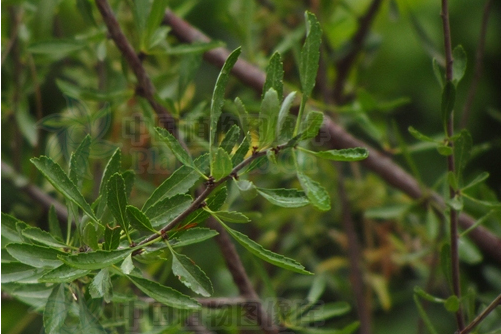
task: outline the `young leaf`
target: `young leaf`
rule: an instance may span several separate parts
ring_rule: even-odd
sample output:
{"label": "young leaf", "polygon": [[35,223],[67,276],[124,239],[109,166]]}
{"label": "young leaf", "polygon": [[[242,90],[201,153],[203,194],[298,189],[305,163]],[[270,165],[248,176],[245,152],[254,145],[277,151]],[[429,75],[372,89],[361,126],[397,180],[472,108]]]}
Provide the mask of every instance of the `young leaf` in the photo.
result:
{"label": "young leaf", "polygon": [[449,82],[447,82],[444,87],[443,89],[442,96],[441,108],[443,125],[446,126],[446,124],[454,108],[456,96],[456,89],[453,83]]}
{"label": "young leaf", "polygon": [[159,28],[161,22],[165,14],[165,10],[168,2],[167,0],[154,0],[150,10],[149,16],[146,23],[146,28],[144,36],[145,46],[148,47],[151,41],[152,35],[153,37],[155,31]]}
{"label": "young leaf", "polygon": [[305,126],[302,132],[301,140],[305,140],[316,137],[322,125],[323,121],[323,112],[313,111],[309,113],[308,114],[306,118],[305,125]]}
{"label": "young leaf", "polygon": [[260,147],[266,147],[271,144],[275,140],[276,136],[276,131],[280,106],[277,92],[271,87],[265,94],[262,102],[259,116],[260,118],[259,135]]}
{"label": "young leaf", "polygon": [[52,236],[53,236],[57,239],[63,240],[62,234],[58,218],[56,213],[55,208],[52,204],[49,210],[48,220],[49,230]]}
{"label": "young leaf", "polygon": [[28,227],[21,232],[23,236],[27,238],[35,241],[45,245],[51,247],[59,248],[66,247],[66,244],[54,238],[51,234],[36,227]]}
{"label": "young leaf", "polygon": [[323,159],[337,161],[358,161],[366,159],[369,155],[369,151],[365,148],[357,147],[358,148],[341,149],[337,150],[321,151],[317,152],[301,149],[303,151],[307,153]]}
{"label": "young leaf", "polygon": [[284,73],[282,60],[279,52],[275,52],[270,59],[270,60],[266,69],[266,79],[265,83],[263,87],[263,97],[267,91],[272,88],[276,91],[278,95],[278,99],[281,101],[283,97],[283,79]]}
{"label": "young leaf", "polygon": [[250,140],[251,136],[249,132],[243,139],[232,158],[232,165],[235,166],[242,162],[246,155],[249,151],[250,147]]}
{"label": "young leaf", "polygon": [[127,257],[134,250],[131,248],[129,249],[125,249],[109,251],[98,251],[86,253],[81,253],[64,257],[60,256],[58,257],[66,264],[76,268],[83,269],[93,270],[105,268],[114,264],[121,261]]}
{"label": "young leaf", "polygon": [[312,309],[306,314],[301,317],[301,323],[310,323],[324,320],[343,315],[347,313],[351,310],[351,306],[346,302],[343,301],[339,302],[327,303],[318,308]]}
{"label": "young leaf", "polygon": [[144,293],[156,301],[164,304],[171,307],[181,309],[199,309],[200,305],[197,301],[171,288],[149,280],[135,276],[130,275],[126,276],[131,280],[131,282],[135,285]]}
{"label": "young leaf", "polygon": [[234,124],[228,131],[225,136],[220,145],[221,148],[229,154],[231,154],[232,151],[237,142],[240,137],[241,131],[238,125]]}
{"label": "young leaf", "polygon": [[[166,180],[157,188],[152,193],[143,206],[142,210],[145,211],[155,204],[160,201],[178,194],[186,193],[200,178],[200,174],[191,168],[186,166],[181,166]],[[209,159],[208,154],[204,154],[195,160],[194,162],[198,169],[204,173],[208,170]]]}
{"label": "young leaf", "polygon": [[218,211],[216,212],[211,212],[212,215],[216,216],[221,220],[225,222],[236,223],[246,223],[250,222],[250,219],[243,214],[239,212],[233,211]]}
{"label": "young leaf", "polygon": [[265,261],[282,268],[295,272],[309,275],[313,273],[305,270],[301,264],[294,260],[273,252],[265,249],[259,244],[248,237],[248,236],[230,228],[222,223],[224,227],[233,238],[251,253]]}
{"label": "young leaf", "polygon": [[46,273],[38,279],[39,282],[52,283],[68,283],[73,281],[90,273],[90,270],[82,269],[75,268],[65,264],[62,265]]}
{"label": "young leaf", "polygon": [[438,334],[438,333],[433,326],[420,301],[418,297],[415,293],[413,298],[416,305],[418,309],[419,315],[420,313],[421,318],[431,334]]}
{"label": "young leaf", "polygon": [[440,142],[423,134],[411,126],[408,129],[409,133],[416,139],[424,142],[438,143]]}
{"label": "young leaf", "polygon": [[124,274],[128,275],[129,274],[135,269],[132,259],[132,254],[129,254],[124,260],[121,265],[120,268]]}
{"label": "young leaf", "polygon": [[307,195],[309,202],[322,211],[326,211],[330,210],[331,206],[330,201],[330,197],[328,193],[324,187],[323,187],[317,182],[313,180],[302,172],[298,172],[297,174],[300,182]]}
{"label": "young leaf", "polygon": [[[286,121],[288,115],[293,102],[296,96],[297,92],[294,91],[287,95],[287,96],[282,103],[279,113],[278,118],[276,132],[280,140],[286,140],[291,139],[287,136],[292,133],[294,126],[294,122],[289,125]],[[285,128],[283,128],[288,126],[290,131]]]}
{"label": "young leaf", "polygon": [[43,321],[45,333],[51,334],[54,333],[60,333],[60,329],[64,324],[71,303],[67,300],[65,290],[64,284],[58,284],[54,286],[54,287],[48,299],[44,310],[43,317]]}
{"label": "young leaf", "polygon": [[30,160],[56,189],[63,194],[66,198],[80,207],[94,222],[99,223],[99,222],[92,209],[75,185],[64,172],[61,167],[50,158],[43,156],[37,158],[33,158]]}
{"label": "young leaf", "polygon": [[434,303],[444,303],[445,301],[444,299],[436,297],[426,292],[421,288],[419,286],[415,286],[414,289],[414,293],[424,299]]}
{"label": "young leaf", "polygon": [[114,153],[113,153],[104,170],[100,185],[99,194],[100,199],[97,208],[96,213],[99,218],[102,218],[103,215],[107,206],[107,196],[108,192],[107,186],[108,182],[112,175],[116,173],[120,173],[121,161],[121,153],[120,149],[116,149]]}
{"label": "young leaf", "polygon": [[112,295],[113,293],[111,279],[108,268],[103,268],[99,272],[94,278],[89,287],[89,292],[92,298],[103,298],[106,303],[111,302]]}
{"label": "young leaf", "polygon": [[320,54],[321,34],[322,34],[319,22],[313,13],[307,11],[305,14],[306,24],[306,39],[301,51],[300,62],[300,68],[299,68],[302,91],[304,96],[303,99],[307,99],[310,95],[314,87],[317,74]]}
{"label": "young leaf", "polygon": [[166,143],[169,148],[176,157],[182,164],[190,167],[195,168],[193,161],[191,157],[188,153],[181,145],[178,141],[170,132],[163,128],[156,127],[155,129],[158,134],[162,140]]}
{"label": "young leaf", "polygon": [[59,251],[55,249],[36,245],[26,244],[9,244],[5,247],[9,254],[20,262],[37,268],[54,268],[60,266],[62,263],[59,257],[64,257],[66,253]]}
{"label": "young leaf", "polygon": [[176,275],[181,282],[196,293],[206,297],[212,296],[213,290],[212,283],[205,273],[188,257],[182,254],[177,253],[169,246],[172,256],[172,270],[174,275]]}
{"label": "young leaf", "polygon": [[126,210],[129,221],[132,227],[140,231],[156,232],[156,231],[152,226],[150,221],[146,215],[141,211],[135,207],[131,205],[127,205]]}
{"label": "young leaf", "polygon": [[69,176],[71,180],[77,187],[81,179],[87,176],[88,170],[88,160],[90,153],[91,138],[90,135],[86,135],[82,142],[80,144],[75,151],[71,154]]}
{"label": "young leaf", "polygon": [[120,226],[117,226],[111,227],[107,225],[105,229],[104,236],[103,250],[114,250],[118,248],[120,241],[120,234],[121,230],[122,230]]}
{"label": "young leaf", "polygon": [[115,173],[117,174],[112,175],[108,182],[107,189],[107,204],[110,210],[118,224],[122,227],[128,236],[129,224],[126,214],[127,199],[125,191],[125,183],[123,178],[120,173]]}
{"label": "young leaf", "polygon": [[[237,48],[231,53],[225,62],[220,72],[216,82],[211,101],[210,114],[210,128],[209,145],[211,161],[213,157],[212,148],[214,145],[215,133],[216,135],[218,121],[221,114],[223,103],[224,105],[224,96],[226,87],[230,74],[231,70],[235,64],[241,52],[241,48]],[[211,169],[211,175],[213,172]]]}
{"label": "young leaf", "polygon": [[177,247],[181,247],[201,242],[211,238],[219,234],[216,231],[208,228],[192,228],[182,233],[182,234],[177,237],[172,245],[175,249]]}
{"label": "young leaf", "polygon": [[461,45],[458,45],[458,46],[454,48],[453,53],[453,82],[456,86],[463,77],[465,73],[467,65],[467,58],[466,53],[464,49]]}
{"label": "young leaf", "polygon": [[256,188],[253,183],[247,180],[237,180],[235,182],[238,188],[243,199],[248,200],[255,198],[257,196],[257,192]]}
{"label": "young leaf", "polygon": [[438,62],[436,58],[433,58],[433,71],[436,78],[441,88],[443,88],[445,83],[445,74],[442,67],[438,64]]}
{"label": "young leaf", "polygon": [[231,159],[227,152],[223,148],[218,148],[217,152],[211,162],[211,170],[214,180],[218,180],[230,174],[233,167]]}
{"label": "young leaf", "polygon": [[179,194],[170,198],[166,198],[158,202],[147,210],[146,210],[145,214],[150,220],[152,227],[156,228],[169,222],[189,207],[192,201],[192,197],[188,195],[184,194]]}
{"label": "young leaf", "polygon": [[296,189],[272,189],[256,188],[259,194],[273,204],[283,207],[294,208],[301,207],[309,204],[310,203],[304,192]]}

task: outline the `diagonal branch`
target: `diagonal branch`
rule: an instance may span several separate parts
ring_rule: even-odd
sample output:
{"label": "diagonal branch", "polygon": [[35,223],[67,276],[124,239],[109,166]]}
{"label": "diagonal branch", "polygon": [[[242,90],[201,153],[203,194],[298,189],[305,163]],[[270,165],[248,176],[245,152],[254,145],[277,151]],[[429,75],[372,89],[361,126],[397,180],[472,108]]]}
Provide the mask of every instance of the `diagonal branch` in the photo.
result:
{"label": "diagonal branch", "polygon": [[110,36],[124,57],[134,73],[138,82],[136,93],[146,99],[159,117],[159,119],[163,127],[170,131],[175,137],[178,137],[177,133],[176,122],[174,118],[164,106],[155,99],[155,88],[151,80],[145,70],[139,57],[136,53],[124,34],[107,0],[94,0],[97,6],[107,28]]}
{"label": "diagonal branch", "polygon": [[[445,200],[439,195],[429,190],[424,191],[418,181],[388,157],[366,143],[354,137],[328,117],[324,117],[323,131],[327,133],[331,139],[330,146],[336,149],[359,147],[366,147],[370,153],[367,159],[361,161],[362,164],[377,174],[390,185],[400,190],[414,199],[421,199],[425,196],[431,200],[439,207],[445,209]],[[182,41],[189,43],[200,41],[210,41],[208,37],[185,21],[177,17],[170,11],[165,12],[164,23],[170,25],[174,34]],[[501,239],[482,227],[477,227],[468,235],[482,251],[496,261],[501,264]],[[265,81],[265,73],[244,60],[239,60],[235,65],[232,72],[238,79],[260,93]],[[219,48],[208,51],[204,54],[204,59],[215,66],[221,67],[230,51],[223,48]],[[471,227],[475,222],[474,218],[462,212],[459,217],[459,224],[464,229]]]}
{"label": "diagonal branch", "polygon": [[480,314],[467,326],[459,333],[461,334],[468,334],[493,311],[497,306],[501,305],[501,294],[494,299],[494,301]]}

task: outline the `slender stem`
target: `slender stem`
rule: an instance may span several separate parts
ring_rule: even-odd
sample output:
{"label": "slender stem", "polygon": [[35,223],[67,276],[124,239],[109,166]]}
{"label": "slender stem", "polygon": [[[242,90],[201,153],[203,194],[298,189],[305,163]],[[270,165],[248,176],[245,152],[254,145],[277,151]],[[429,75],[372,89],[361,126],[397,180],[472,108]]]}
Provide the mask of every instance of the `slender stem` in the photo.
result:
{"label": "slender stem", "polygon": [[[459,212],[450,207],[450,233],[452,278],[453,292],[459,300],[461,299],[460,282],[460,274],[458,248],[458,213]],[[452,48],[448,6],[448,0],[442,0],[442,10],[441,14],[443,26],[444,42],[446,65],[446,78],[447,82],[452,82],[453,78],[453,63]],[[448,139],[452,137],[454,133],[454,123],[453,112],[451,112],[448,118],[446,126]],[[461,331],[464,327],[464,320],[462,307],[460,303],[460,307],[456,313],[456,320],[458,328]],[[447,168],[449,173],[455,173],[455,158],[453,153],[447,157]],[[452,200],[457,194],[456,190],[450,184],[449,189],[449,195]],[[452,140],[449,140],[449,145],[452,149],[454,146]]]}
{"label": "slender stem", "polygon": [[494,310],[497,306],[501,305],[501,294],[494,299],[494,301],[480,314],[467,326],[461,331],[460,330],[460,334],[467,334],[469,333]]}
{"label": "slender stem", "polygon": [[476,55],[475,62],[474,76],[468,92],[467,99],[462,112],[462,116],[460,124],[460,128],[466,127],[470,114],[471,107],[476,94],[476,91],[482,74],[483,66],[483,61],[487,31],[488,20],[492,5],[492,0],[488,0],[485,4],[482,19],[481,29],[479,39]]}

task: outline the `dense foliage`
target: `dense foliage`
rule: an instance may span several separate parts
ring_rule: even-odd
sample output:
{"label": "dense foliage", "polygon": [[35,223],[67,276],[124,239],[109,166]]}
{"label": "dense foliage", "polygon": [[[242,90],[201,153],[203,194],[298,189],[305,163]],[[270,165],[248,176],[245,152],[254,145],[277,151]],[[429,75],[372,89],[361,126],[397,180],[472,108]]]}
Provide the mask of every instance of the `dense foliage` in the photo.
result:
{"label": "dense foliage", "polygon": [[501,333],[501,294],[501,232],[499,119],[496,68],[491,64],[501,47],[489,33],[499,22],[499,9],[488,0],[483,11],[477,4],[418,1],[226,1],[108,0],[47,1],[2,1],[2,329],[7,333],[197,333],[238,331],[313,333]]}

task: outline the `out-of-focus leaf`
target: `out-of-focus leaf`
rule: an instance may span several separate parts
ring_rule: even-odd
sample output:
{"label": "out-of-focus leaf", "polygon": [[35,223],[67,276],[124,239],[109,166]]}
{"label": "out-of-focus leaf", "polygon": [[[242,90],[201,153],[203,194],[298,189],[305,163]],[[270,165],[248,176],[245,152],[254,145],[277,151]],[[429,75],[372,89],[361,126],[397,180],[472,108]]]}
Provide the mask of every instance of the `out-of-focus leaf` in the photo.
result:
{"label": "out-of-focus leaf", "polygon": [[103,298],[106,303],[109,303],[111,300],[113,291],[112,286],[111,279],[108,268],[103,268],[99,272],[94,278],[89,286],[89,292],[92,298]]}
{"label": "out-of-focus leaf", "polygon": [[454,295],[452,295],[445,301],[444,305],[447,311],[453,313],[457,312],[460,306],[460,303],[458,298]]}
{"label": "out-of-focus leaf", "polygon": [[73,52],[80,50],[86,47],[86,45],[83,41],[79,41],[70,39],[54,39],[52,40],[40,41],[30,44],[27,49],[29,52],[37,54],[43,54],[62,57]]}
{"label": "out-of-focus leaf", "polygon": [[265,94],[263,99],[261,105],[259,116],[259,143],[259,147],[263,148],[268,146],[275,140],[276,136],[276,131],[280,106],[277,92],[271,87]]}
{"label": "out-of-focus leaf", "polygon": [[445,128],[447,122],[449,118],[450,117],[455,105],[456,95],[456,89],[453,83],[451,82],[446,82],[446,83],[443,89],[442,96],[441,108],[443,124]]}
{"label": "out-of-focus leaf", "polygon": [[475,244],[465,238],[460,238],[458,244],[458,253],[460,260],[471,265],[478,264],[482,262],[483,258],[482,254]]}
{"label": "out-of-focus leaf", "polygon": [[249,200],[256,197],[257,196],[257,192],[256,188],[252,182],[247,180],[237,180],[235,182],[238,188],[243,199],[248,200]]}
{"label": "out-of-focus leaf", "polygon": [[467,57],[466,53],[464,49],[461,45],[459,45],[454,48],[453,53],[453,82],[457,87],[457,85],[463,77],[465,73],[467,65]]}
{"label": "out-of-focus leaf", "polygon": [[423,134],[411,126],[408,129],[409,133],[415,138],[418,140],[426,142],[438,143],[440,142]]}
{"label": "out-of-focus leaf", "polygon": [[300,317],[301,323],[310,323],[318,321],[324,320],[343,315],[347,313],[351,310],[351,306],[346,302],[342,301],[342,302],[327,303],[323,305],[319,308],[312,309],[306,314]]}
{"label": "out-of-focus leaf", "polygon": [[54,333],[55,334],[60,333],[60,330],[63,325],[67,315],[69,309],[70,303],[67,299],[64,284],[55,285],[48,299],[43,315],[43,319],[44,329],[46,333],[50,334]]}
{"label": "out-of-focus leaf", "polygon": [[63,238],[61,230],[59,221],[56,213],[55,208],[52,204],[49,210],[48,220],[49,230],[52,236],[53,236],[57,239],[63,240]]}
{"label": "out-of-focus leaf", "polygon": [[307,153],[318,157],[324,159],[336,161],[358,161],[366,159],[369,155],[369,151],[365,148],[355,148],[332,150],[315,152],[311,151],[301,148],[301,150]]}
{"label": "out-of-focus leaf", "polygon": [[308,114],[305,121],[305,125],[301,132],[302,132],[302,135],[301,140],[305,140],[310,139],[316,137],[322,125],[323,121],[323,112],[313,111],[309,113]]}
{"label": "out-of-focus leaf", "polygon": [[[293,102],[296,96],[297,92],[293,92],[289,93],[282,103],[279,113],[278,118],[276,132],[280,140],[286,140],[290,139],[289,134],[292,134],[294,127],[294,123],[288,124],[286,120]],[[289,127],[287,129],[283,127]]]}
{"label": "out-of-focus leaf", "polygon": [[436,78],[441,88],[443,88],[445,83],[445,74],[443,69],[438,63],[436,58],[433,58],[433,71]]}

